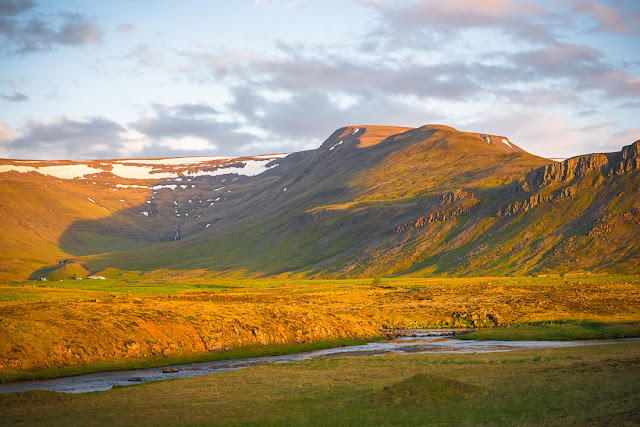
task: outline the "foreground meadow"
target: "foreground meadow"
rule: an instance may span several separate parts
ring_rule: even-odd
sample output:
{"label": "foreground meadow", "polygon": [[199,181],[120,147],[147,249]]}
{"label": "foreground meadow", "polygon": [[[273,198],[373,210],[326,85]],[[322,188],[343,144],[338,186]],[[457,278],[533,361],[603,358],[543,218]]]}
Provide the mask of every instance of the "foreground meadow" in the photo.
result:
{"label": "foreground meadow", "polygon": [[478,424],[544,425],[637,425],[640,421],[640,342],[622,344],[554,349],[543,349],[487,354],[415,354],[315,359],[298,363],[265,365],[202,377],[156,382],[79,395],[70,395],[41,391],[0,394],[0,411],[4,423],[15,425],[221,425],[407,425],[439,424],[444,425]]}
{"label": "foreground meadow", "polygon": [[381,336],[384,328],[425,327],[467,327],[492,328],[522,324],[567,323],[582,321],[623,324],[612,336],[637,336],[640,317],[640,275],[593,275],[540,277],[404,279],[330,281],[218,278],[167,272],[160,276],[112,272],[106,280],[17,283],[0,287],[0,379],[7,380],[49,377],[95,371],[172,364],[183,362],[290,352],[325,346],[350,344],[355,339],[374,339]]}

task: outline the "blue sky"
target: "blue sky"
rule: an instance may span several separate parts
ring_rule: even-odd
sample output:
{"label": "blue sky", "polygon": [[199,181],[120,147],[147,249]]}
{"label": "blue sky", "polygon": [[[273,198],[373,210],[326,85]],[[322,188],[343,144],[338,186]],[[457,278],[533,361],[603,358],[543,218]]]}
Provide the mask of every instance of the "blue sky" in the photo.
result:
{"label": "blue sky", "polygon": [[251,155],[315,149],[339,126],[368,124],[410,126],[439,123],[462,130],[504,135],[529,152],[547,157],[566,157],[593,152],[616,151],[640,138],[640,2],[625,0],[600,1],[590,0],[442,0],[331,0],[107,1],[74,1],[0,0],[0,158],[73,159],[210,155]]}

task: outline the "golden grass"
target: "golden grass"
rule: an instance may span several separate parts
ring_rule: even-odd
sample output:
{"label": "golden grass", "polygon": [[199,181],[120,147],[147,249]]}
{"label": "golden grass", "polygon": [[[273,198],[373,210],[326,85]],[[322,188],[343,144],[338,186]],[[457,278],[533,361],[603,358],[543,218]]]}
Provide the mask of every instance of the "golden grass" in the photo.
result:
{"label": "golden grass", "polygon": [[404,132],[413,129],[409,127],[383,126],[372,126],[369,125],[365,126],[348,126],[339,137],[340,138],[353,134],[356,129],[360,129],[356,135],[360,141],[357,147],[362,148],[373,146],[390,136]]}
{"label": "golden grass", "polygon": [[142,276],[135,281],[125,274],[121,280],[46,283],[46,287],[0,286],[0,377],[10,379],[40,371],[120,360],[143,361],[152,357],[182,357],[223,352],[228,349],[271,344],[314,342],[333,339],[373,337],[388,327],[490,327],[499,324],[527,323],[551,320],[640,321],[640,279],[636,276],[585,276],[533,278],[417,279],[401,279],[378,281],[241,280],[228,278],[181,282],[177,273],[167,284],[149,281]]}

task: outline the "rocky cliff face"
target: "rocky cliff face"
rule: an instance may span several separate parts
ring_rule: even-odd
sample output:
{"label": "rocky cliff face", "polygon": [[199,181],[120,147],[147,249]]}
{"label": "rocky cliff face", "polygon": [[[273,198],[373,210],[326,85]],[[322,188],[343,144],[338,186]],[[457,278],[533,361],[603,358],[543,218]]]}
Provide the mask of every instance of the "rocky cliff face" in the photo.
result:
{"label": "rocky cliff face", "polygon": [[603,154],[593,154],[571,158],[561,162],[553,163],[535,170],[526,174],[524,178],[518,182],[519,189],[523,192],[534,191],[554,183],[565,183],[577,178],[581,178],[592,172],[597,172],[604,176],[609,176],[613,174],[622,174],[640,169],[640,160],[638,157],[639,150],[638,145],[640,141],[636,141],[635,143],[624,147],[619,153]]}
{"label": "rocky cliff face", "polygon": [[615,175],[620,176],[640,169],[640,160],[638,156],[638,140],[634,144],[624,147],[619,153],[601,154],[593,154],[572,158],[542,167],[528,173],[504,193],[510,197],[526,194],[535,193],[524,200],[517,200],[501,207],[495,215],[499,218],[525,212],[542,203],[575,197],[577,193],[578,183],[583,177],[593,174],[594,179],[591,185],[598,186],[605,179]]}
{"label": "rocky cliff face", "polygon": [[568,182],[576,178],[580,178],[592,172],[596,171],[602,173],[606,170],[605,166],[609,164],[609,160],[607,156],[603,154],[593,154],[585,156],[577,157],[568,159],[562,162],[553,163],[526,174],[524,178],[519,183],[524,192],[534,191],[540,189],[553,183]]}

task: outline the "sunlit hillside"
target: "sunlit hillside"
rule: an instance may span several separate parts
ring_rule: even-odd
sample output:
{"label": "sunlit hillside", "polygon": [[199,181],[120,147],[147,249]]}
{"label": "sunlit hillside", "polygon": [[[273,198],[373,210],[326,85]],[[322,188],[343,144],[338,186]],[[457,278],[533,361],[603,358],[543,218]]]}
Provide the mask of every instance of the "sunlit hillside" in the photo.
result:
{"label": "sunlit hillside", "polygon": [[6,219],[0,235],[6,249],[2,260],[4,280],[36,279],[54,273],[61,259],[71,259],[93,273],[106,270],[137,271],[204,269],[216,274],[262,276],[286,274],[302,277],[451,276],[534,274],[553,272],[637,272],[640,267],[638,142],[617,153],[587,155],[558,162],[529,154],[503,136],[460,132],[447,126],[429,125],[414,129],[383,126],[350,126],[338,129],[315,151],[241,158],[200,158],[71,162],[4,161],[0,168]]}

